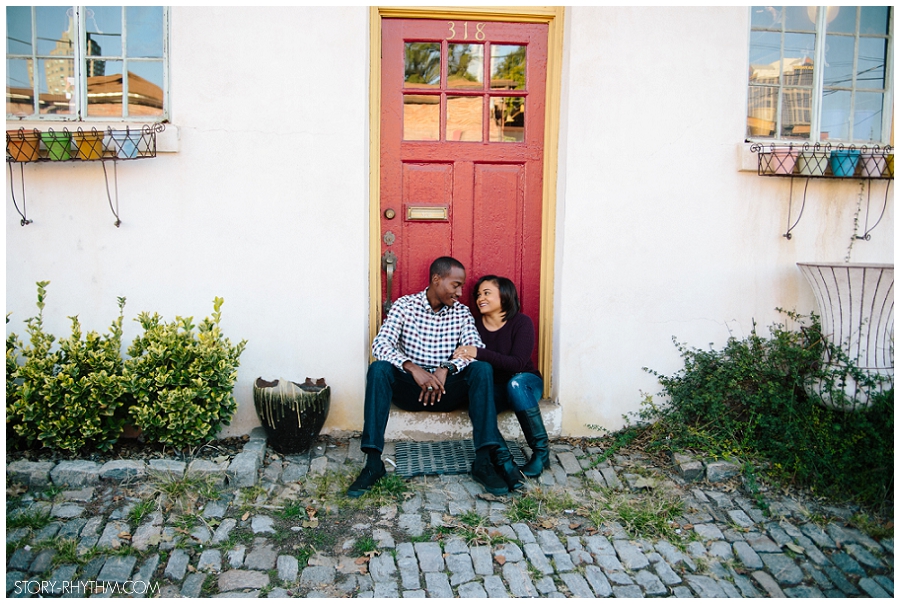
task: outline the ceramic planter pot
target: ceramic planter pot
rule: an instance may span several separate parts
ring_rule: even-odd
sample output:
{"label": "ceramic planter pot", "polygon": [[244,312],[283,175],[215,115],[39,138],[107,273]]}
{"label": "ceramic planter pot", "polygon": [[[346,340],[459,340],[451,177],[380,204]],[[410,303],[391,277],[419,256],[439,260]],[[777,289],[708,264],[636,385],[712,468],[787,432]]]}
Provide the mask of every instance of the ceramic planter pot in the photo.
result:
{"label": "ceramic planter pot", "polygon": [[860,150],[854,150],[840,149],[831,151],[830,164],[833,175],[837,177],[853,177],[855,173],[860,157]]}
{"label": "ceramic planter pot", "polygon": [[67,160],[72,157],[71,148],[71,133],[67,132],[54,132],[50,131],[41,133],[41,138],[47,150],[48,158],[55,161]]}
{"label": "ceramic planter pot", "polygon": [[862,175],[871,178],[877,178],[881,176],[886,166],[886,157],[878,152],[874,154],[869,154],[861,155],[860,160],[862,168]]}
{"label": "ceramic planter pot", "polygon": [[284,455],[307,452],[317,438],[326,420],[330,407],[330,389],[322,378],[314,383],[309,377],[303,385],[282,379],[269,382],[260,377],[254,382],[253,391],[254,404],[259,418],[267,434],[268,442],[275,450]]}
{"label": "ceramic planter pot", "polygon": [[782,174],[789,174],[793,173],[797,160],[797,152],[792,149],[785,149],[783,150],[776,150],[765,154],[765,165],[767,173]]}
{"label": "ceramic planter pot", "polygon": [[36,131],[11,130],[7,132],[7,154],[14,162],[24,162],[35,161],[39,158],[40,136]]}
{"label": "ceramic planter pot", "polygon": [[798,163],[798,167],[800,175],[813,176],[823,176],[828,165],[828,155],[826,151],[803,151],[799,154]]}
{"label": "ceramic planter pot", "polygon": [[149,147],[143,136],[142,131],[138,130],[134,131],[130,130],[118,130],[108,133],[106,140],[106,146],[115,153],[116,157],[124,159],[133,159],[141,156],[149,152]]}
{"label": "ceramic planter pot", "polygon": [[84,160],[93,160],[102,159],[104,148],[103,144],[104,134],[95,130],[88,132],[81,131],[73,133],[73,139],[76,145],[78,158]]}

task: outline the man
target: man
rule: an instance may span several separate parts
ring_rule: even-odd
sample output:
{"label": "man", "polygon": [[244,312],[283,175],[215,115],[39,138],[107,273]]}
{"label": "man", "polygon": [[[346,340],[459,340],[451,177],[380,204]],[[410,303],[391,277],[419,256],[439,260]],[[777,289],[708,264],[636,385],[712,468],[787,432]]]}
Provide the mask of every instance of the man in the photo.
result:
{"label": "man", "polygon": [[[392,401],[400,408],[410,411],[450,411],[469,401],[469,415],[473,425],[473,438],[476,455],[471,474],[491,494],[504,494],[519,485],[519,473],[498,430],[494,400],[492,367],[484,362],[450,358],[458,345],[484,346],[468,308],[458,302],[465,279],[465,271],[461,262],[449,257],[439,257],[430,266],[430,283],[424,291],[402,297],[394,303],[372,346],[373,355],[376,359],[369,367],[366,384],[364,419],[361,447],[367,457],[366,465],[347,491],[348,497],[358,497],[371,488],[386,472],[381,457],[384,445],[384,436]],[[498,463],[503,476],[498,475],[493,462]]]}

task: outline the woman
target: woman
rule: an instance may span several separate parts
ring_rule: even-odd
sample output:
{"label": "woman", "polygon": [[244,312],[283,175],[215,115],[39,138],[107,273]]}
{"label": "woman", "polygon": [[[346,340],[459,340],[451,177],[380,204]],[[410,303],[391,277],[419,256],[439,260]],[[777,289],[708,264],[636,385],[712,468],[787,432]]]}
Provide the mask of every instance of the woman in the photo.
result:
{"label": "woman", "polygon": [[487,362],[494,368],[495,394],[497,411],[511,408],[519,421],[527,443],[533,453],[531,458],[521,470],[526,477],[537,477],[549,463],[549,442],[538,404],[543,392],[543,382],[531,359],[535,342],[535,332],[533,323],[527,315],[519,313],[519,298],[514,284],[507,278],[488,274],[477,281],[473,294],[476,308],[480,312],[475,314],[475,324],[486,348],[471,346],[459,346],[454,353],[453,358],[476,359]]}

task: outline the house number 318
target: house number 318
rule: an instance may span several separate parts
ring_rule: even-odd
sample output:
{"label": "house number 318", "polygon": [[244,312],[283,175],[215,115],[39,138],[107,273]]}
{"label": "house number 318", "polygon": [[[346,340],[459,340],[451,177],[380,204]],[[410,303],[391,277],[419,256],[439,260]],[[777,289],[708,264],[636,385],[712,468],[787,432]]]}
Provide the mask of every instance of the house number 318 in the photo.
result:
{"label": "house number 318", "polygon": [[[484,23],[476,23],[475,28],[474,39],[478,41],[483,41],[485,38],[484,28],[486,24]],[[456,28],[457,24],[454,22],[448,22],[449,28],[449,36],[445,39],[450,40],[456,39],[459,33]],[[467,40],[469,39],[468,30],[468,22],[463,22],[463,31],[460,39]]]}

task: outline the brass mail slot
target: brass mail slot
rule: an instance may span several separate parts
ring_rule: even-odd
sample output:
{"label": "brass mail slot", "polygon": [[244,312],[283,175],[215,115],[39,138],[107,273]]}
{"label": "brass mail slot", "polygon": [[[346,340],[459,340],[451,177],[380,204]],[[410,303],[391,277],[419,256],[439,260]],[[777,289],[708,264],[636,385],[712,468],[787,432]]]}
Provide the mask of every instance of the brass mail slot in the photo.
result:
{"label": "brass mail slot", "polygon": [[445,221],[449,220],[448,206],[407,206],[406,219],[409,220],[436,221]]}

